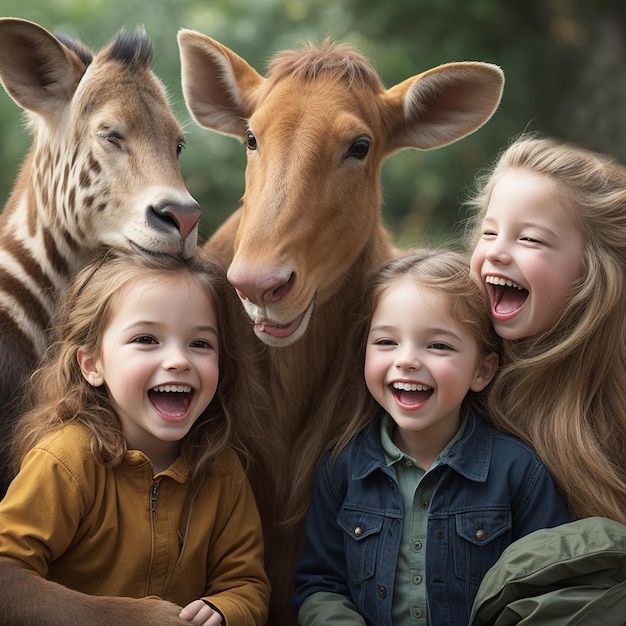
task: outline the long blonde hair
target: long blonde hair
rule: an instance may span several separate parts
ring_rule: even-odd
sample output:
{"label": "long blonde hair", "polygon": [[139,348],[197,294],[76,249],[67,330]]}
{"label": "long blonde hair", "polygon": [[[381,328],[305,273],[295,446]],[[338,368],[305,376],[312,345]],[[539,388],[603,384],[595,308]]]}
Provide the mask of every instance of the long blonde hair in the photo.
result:
{"label": "long blonde hair", "polygon": [[[215,397],[182,441],[181,453],[189,462],[194,480],[201,476],[228,444],[245,457],[245,445],[239,436],[238,411],[250,411],[246,395],[239,393],[239,378],[244,375],[251,386],[255,386],[255,379],[230,329],[232,311],[240,307],[222,269],[217,265],[194,258],[185,260],[174,256],[157,256],[144,253],[110,249],[83,269],[66,291],[60,305],[55,329],[56,337],[46,354],[43,364],[33,374],[29,383],[29,409],[18,423],[12,450],[12,462],[14,473],[18,470],[24,455],[44,437],[68,423],[80,423],[88,428],[92,437],[92,451],[97,461],[111,467],[120,463],[127,449],[120,422],[104,387],[93,388],[83,377],[76,356],[80,347],[93,354],[99,354],[103,334],[114,312],[116,300],[130,284],[165,279],[186,280],[207,294],[216,309],[219,331],[219,381]],[[242,398],[239,406],[234,398]]]}
{"label": "long blonde hair", "polygon": [[526,169],[548,177],[583,235],[582,278],[556,325],[539,336],[503,342],[503,361],[500,374],[492,388],[489,400],[490,416],[501,429],[515,434],[535,448],[553,475],[564,495],[574,517],[602,516],[626,523],[626,337],[626,168],[606,156],[550,139],[522,135],[505,150],[490,171],[478,177],[476,195],[469,203],[476,212],[469,229],[470,243],[474,248],[493,187],[502,175],[512,169]]}
{"label": "long blonde hair", "polygon": [[[363,302],[362,314],[351,331],[359,338],[357,342],[348,341],[348,345],[359,345],[359,361],[363,366],[365,361],[366,341],[372,316],[385,293],[399,281],[408,278],[419,287],[436,290],[448,299],[448,313],[459,323],[463,325],[477,342],[481,357],[493,352],[500,354],[500,340],[493,329],[484,295],[479,285],[471,278],[468,260],[465,255],[451,250],[421,249],[410,252],[404,250],[403,255],[387,262],[371,273]],[[334,459],[351,439],[368,424],[380,409],[366,387],[362,368],[358,371],[350,371],[349,387],[353,392],[352,412],[345,431],[341,434],[333,453]],[[471,411],[487,417],[486,400],[490,385],[480,392],[469,391],[463,402],[462,415],[466,415]]]}

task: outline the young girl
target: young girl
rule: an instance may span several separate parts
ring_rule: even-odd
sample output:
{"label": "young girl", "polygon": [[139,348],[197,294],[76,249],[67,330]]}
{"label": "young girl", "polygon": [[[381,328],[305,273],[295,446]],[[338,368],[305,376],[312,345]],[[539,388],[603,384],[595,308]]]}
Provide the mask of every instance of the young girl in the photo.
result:
{"label": "young girl", "polygon": [[[234,419],[224,401],[232,391],[236,365],[227,331],[224,298],[227,286],[222,270],[203,262],[112,251],[83,270],[66,294],[59,319],[58,338],[45,365],[33,377],[34,408],[20,422],[14,449],[14,460],[18,473],[0,505],[0,557],[3,564],[93,596],[145,598],[155,596],[179,606],[167,623],[191,623],[204,626],[265,624],[269,593],[263,562],[263,544],[259,517],[245,473],[234,451],[229,448]],[[0,623],[38,623],[37,608],[20,596],[18,583],[4,589],[0,603]],[[45,612],[57,615],[65,607],[49,606]],[[98,623],[85,616],[82,623]]]}
{"label": "young girl", "polygon": [[574,518],[601,516],[626,524],[626,404],[623,393],[626,388],[626,168],[604,156],[549,139],[523,135],[502,154],[492,171],[479,179],[479,191],[472,203],[477,212],[472,231],[472,269],[488,295],[493,323],[504,344],[502,369],[490,393],[490,417],[500,429],[513,433],[534,447],[550,470],[563,493]]}
{"label": "young girl", "polygon": [[422,251],[387,263],[373,278],[367,298],[367,316],[358,332],[364,337],[364,385],[354,378],[355,410],[344,438],[321,462],[316,475],[314,494],[306,525],[306,542],[296,574],[297,589],[293,603],[301,624],[365,624],[379,626],[429,624],[456,626],[467,623],[474,597],[483,576],[508,544],[531,531],[569,521],[568,514],[545,467],[531,450],[516,439],[491,429],[484,420],[484,393],[496,370],[498,345],[479,285],[471,278],[466,258],[454,252]]}

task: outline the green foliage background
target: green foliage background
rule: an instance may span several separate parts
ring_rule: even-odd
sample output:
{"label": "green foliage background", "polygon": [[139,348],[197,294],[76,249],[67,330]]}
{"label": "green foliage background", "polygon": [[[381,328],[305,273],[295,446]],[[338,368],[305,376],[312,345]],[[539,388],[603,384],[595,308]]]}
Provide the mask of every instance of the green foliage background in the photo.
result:
{"label": "green foliage background", "polygon": [[[475,134],[446,148],[425,152],[407,150],[392,156],[383,166],[384,218],[399,245],[455,241],[464,216],[463,201],[475,177],[515,135],[526,130],[539,131],[626,159],[626,3],[607,0],[393,0],[384,3],[377,0],[160,0],[149,2],[142,0],[2,0],[2,15],[33,20],[51,31],[75,36],[95,50],[105,45],[118,30],[144,25],[154,45],[154,70],[168,88],[173,109],[187,131],[187,146],[180,161],[190,191],[203,207],[202,234],[207,237],[238,204],[243,191],[245,148],[235,140],[195,126],[185,107],[180,86],[180,66],[175,34],[182,27],[199,30],[231,48],[262,73],[272,53],[328,37],[352,44],[372,61],[387,86],[448,61],[477,60],[500,64],[507,80],[502,104],[491,121]],[[4,203],[29,144],[20,110],[5,93],[0,95],[0,202]]]}

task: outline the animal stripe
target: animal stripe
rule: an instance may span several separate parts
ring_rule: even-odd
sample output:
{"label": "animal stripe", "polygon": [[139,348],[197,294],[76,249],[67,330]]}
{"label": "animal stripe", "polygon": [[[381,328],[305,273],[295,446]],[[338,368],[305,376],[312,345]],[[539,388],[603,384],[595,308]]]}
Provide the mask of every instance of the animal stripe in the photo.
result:
{"label": "animal stripe", "polygon": [[[152,47],[144,31],[121,33],[106,47],[95,55],[80,42],[55,36],[35,23],[13,18],[0,18],[0,81],[16,103],[26,111],[34,137],[8,201],[0,216],[0,420],[15,421],[21,408],[15,401],[16,391],[27,378],[48,345],[50,327],[59,294],[73,274],[81,268],[100,247],[110,246],[137,247],[148,251],[190,257],[197,252],[197,225],[202,211],[184,185],[178,160],[178,149],[185,136],[169,106],[165,89],[150,67]],[[6,486],[7,466],[0,466],[0,498]]]}

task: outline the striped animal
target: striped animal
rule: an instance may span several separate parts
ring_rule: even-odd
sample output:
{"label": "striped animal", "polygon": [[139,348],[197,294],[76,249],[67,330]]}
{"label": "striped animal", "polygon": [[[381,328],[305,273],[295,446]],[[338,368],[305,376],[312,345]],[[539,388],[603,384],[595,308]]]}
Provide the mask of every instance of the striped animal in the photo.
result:
{"label": "striped animal", "polygon": [[[20,409],[21,387],[49,343],[48,333],[58,294],[72,274],[81,267],[100,246],[116,245],[190,257],[197,251],[197,226],[201,210],[184,185],[177,158],[183,141],[183,131],[170,110],[164,88],[151,69],[151,44],[141,29],[133,34],[120,33],[107,47],[94,55],[82,43],[55,37],[39,25],[21,19],[0,18],[0,80],[8,95],[25,111],[34,139],[0,218],[0,410],[0,443],[8,441],[12,425]],[[4,484],[8,470],[0,466],[0,478]]]}
{"label": "striped animal", "polygon": [[183,91],[188,108],[200,126],[238,137],[248,147],[243,204],[208,241],[204,250],[224,264],[259,340],[260,364],[272,396],[269,410],[263,411],[264,399],[255,402],[256,429],[250,433],[256,470],[250,474],[264,524],[267,568],[273,585],[269,623],[287,626],[296,623],[288,605],[315,465],[342,428],[352,402],[350,376],[362,376],[361,345],[349,345],[350,328],[359,312],[369,270],[396,252],[382,221],[380,168],[387,157],[403,148],[429,149],[442,147],[472,133],[490,118],[499,103],[504,83],[502,71],[494,65],[475,62],[450,63],[429,70],[386,89],[369,62],[345,46],[328,44],[280,53],[271,61],[266,75],[261,75],[233,51],[201,33],[185,29],[179,32]]}

